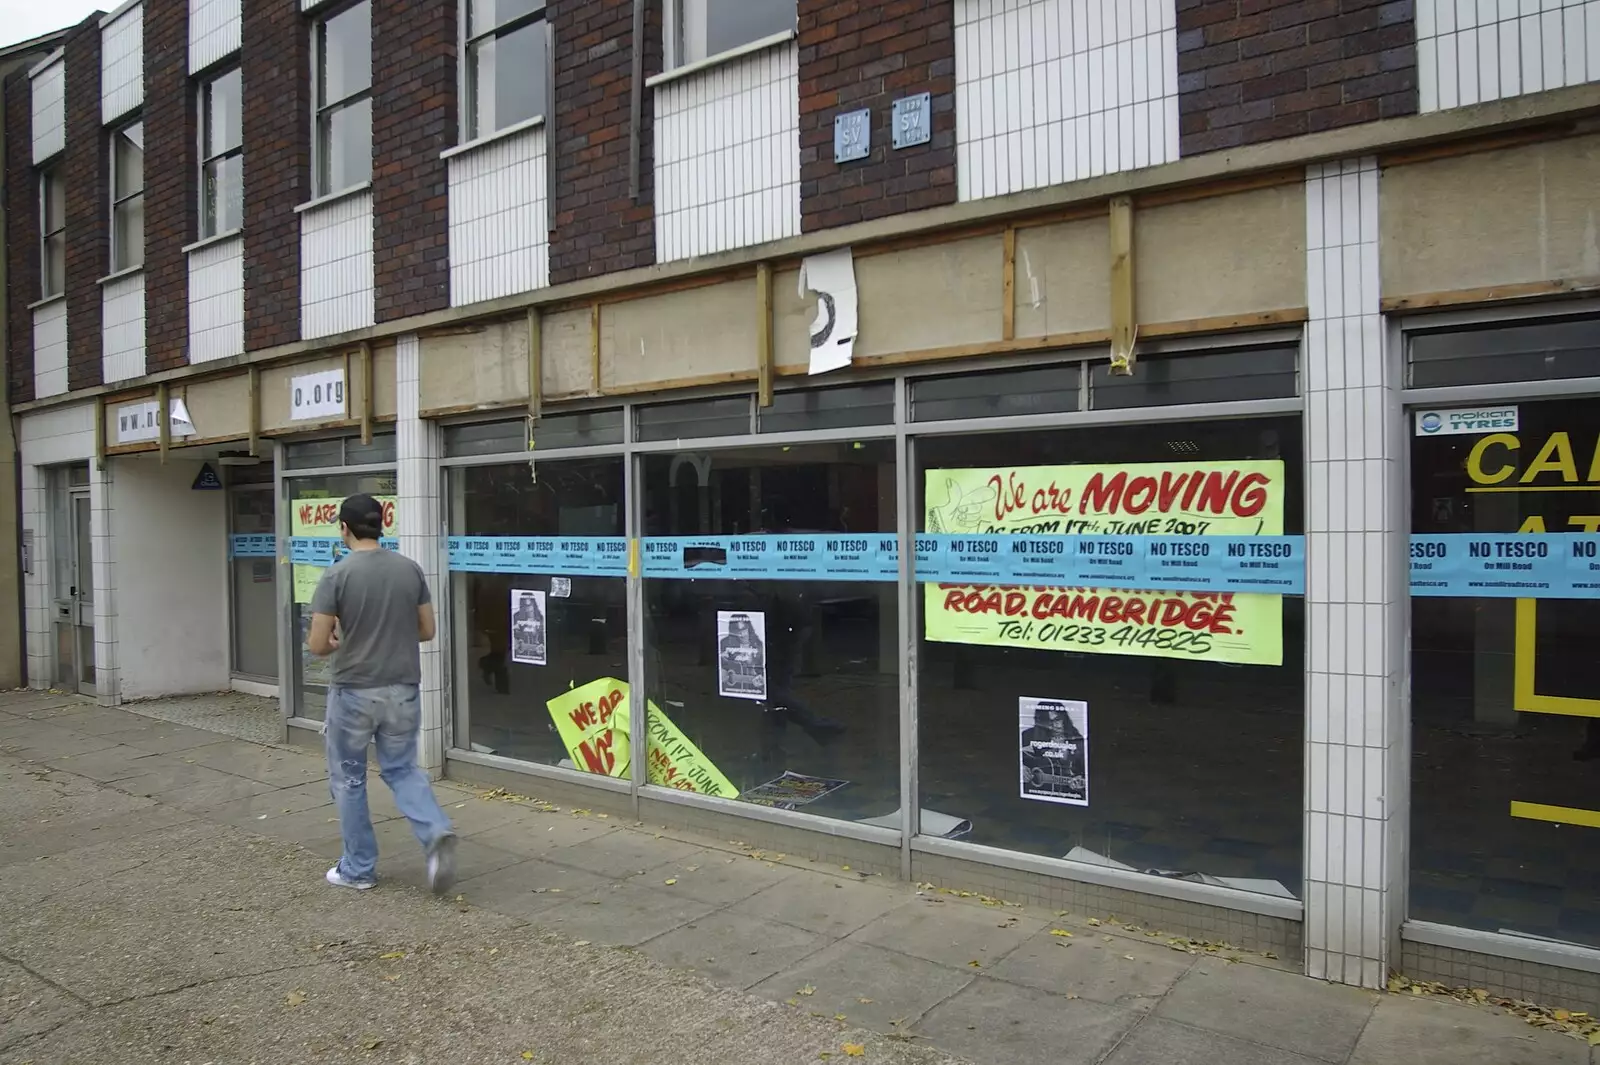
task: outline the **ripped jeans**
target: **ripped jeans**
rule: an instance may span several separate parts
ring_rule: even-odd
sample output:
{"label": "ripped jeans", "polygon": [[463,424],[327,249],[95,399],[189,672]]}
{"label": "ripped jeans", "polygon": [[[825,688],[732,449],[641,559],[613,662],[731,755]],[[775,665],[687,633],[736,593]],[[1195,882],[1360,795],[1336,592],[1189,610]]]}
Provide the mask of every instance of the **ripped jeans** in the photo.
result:
{"label": "ripped jeans", "polygon": [[417,765],[420,702],[418,685],[402,685],[357,689],[329,685],[325,737],[330,789],[338,811],[343,847],[339,868],[348,879],[373,880],[379,854],[367,800],[367,745],[374,742],[381,776],[392,792],[399,812],[408,820],[417,839],[425,850],[451,831],[451,823],[437,801],[427,776]]}

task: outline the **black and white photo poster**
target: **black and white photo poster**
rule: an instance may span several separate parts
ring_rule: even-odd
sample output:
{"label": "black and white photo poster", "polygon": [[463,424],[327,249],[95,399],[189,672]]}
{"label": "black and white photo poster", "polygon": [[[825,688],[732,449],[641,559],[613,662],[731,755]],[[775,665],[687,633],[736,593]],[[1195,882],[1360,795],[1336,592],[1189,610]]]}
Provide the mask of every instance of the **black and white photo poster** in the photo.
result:
{"label": "black and white photo poster", "polygon": [[1086,702],[1023,697],[1019,699],[1020,796],[1025,799],[1081,806],[1088,806],[1088,708]]}
{"label": "black and white photo poster", "polygon": [[544,591],[513,589],[511,593],[511,658],[514,663],[542,666],[547,665],[547,652],[546,597]]}
{"label": "black and white photo poster", "polygon": [[719,695],[761,701],[767,698],[765,617],[763,612],[719,611],[717,618],[718,652],[717,657]]}

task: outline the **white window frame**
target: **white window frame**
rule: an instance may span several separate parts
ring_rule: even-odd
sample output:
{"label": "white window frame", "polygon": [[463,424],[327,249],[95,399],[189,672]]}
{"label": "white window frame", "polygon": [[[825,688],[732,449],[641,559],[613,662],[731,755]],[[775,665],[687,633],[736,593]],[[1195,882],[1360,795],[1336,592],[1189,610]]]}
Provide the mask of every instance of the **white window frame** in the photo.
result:
{"label": "white window frame", "polygon": [[[312,174],[313,198],[321,199],[370,183],[372,145],[370,134],[368,140],[368,177],[339,188],[331,188],[331,174],[325,173],[331,155],[324,135],[331,137],[331,120],[338,113],[365,102],[369,102],[369,116],[372,87],[370,74],[366,87],[336,100],[326,101],[322,99],[323,72],[322,67],[323,42],[328,24],[334,19],[363,4],[367,5],[369,25],[373,0],[354,0],[350,3],[319,11],[311,26],[312,152]],[[369,37],[369,72],[371,64]]]}
{"label": "white window frame", "polygon": [[243,109],[242,71],[238,62],[211,72],[197,82],[196,91],[197,119],[197,155],[199,160],[198,215],[198,236],[203,241],[233,230],[218,228],[213,212],[208,211],[207,178],[213,164],[233,159],[240,160],[239,174],[241,203],[240,226],[234,228],[242,228],[242,169],[243,143],[242,128],[237,146],[208,154],[209,146],[210,99],[213,87],[221,80],[236,73],[240,73],[241,85],[240,113],[242,121]]}
{"label": "white window frame", "polygon": [[109,130],[110,142],[108,154],[108,177],[110,269],[112,274],[143,268],[145,260],[144,227],[142,209],[140,226],[139,257],[137,262],[126,261],[118,237],[118,217],[121,210],[135,201],[143,202],[145,193],[145,179],[143,163],[144,149],[140,143],[140,178],[138,191],[119,198],[117,194],[118,178],[118,140],[130,129],[138,127],[143,141],[143,115],[136,115],[130,120],[122,122]]}
{"label": "white window frame", "polygon": [[[64,182],[62,161],[58,158],[38,168],[38,215],[40,235],[40,299],[52,299],[64,295],[66,284],[65,256],[66,226],[66,191]],[[62,210],[58,225],[53,229],[49,227],[49,189],[52,182],[61,184],[62,198]],[[60,287],[52,288],[49,273],[50,256],[49,251],[51,241],[59,237],[62,271]]]}
{"label": "white window frame", "polygon": [[[538,10],[517,16],[475,35],[471,34],[472,6],[481,0],[462,0],[458,10],[460,50],[459,84],[461,144],[489,138],[515,125],[530,124],[545,117],[551,107],[550,88],[553,61],[552,32],[548,14],[548,0]],[[474,54],[476,46],[487,40],[503,37],[535,23],[542,23],[544,27],[543,39],[546,67],[545,84],[539,87],[545,98],[540,112],[514,123],[497,123],[495,129],[487,130],[477,128],[478,106],[478,92]]]}
{"label": "white window frame", "polygon": [[[684,66],[713,63],[721,57],[741,53],[768,39],[756,38],[695,59],[686,59],[687,20],[694,17],[703,24],[698,27],[702,37],[706,32],[705,20],[710,18],[706,10],[707,0],[664,0],[663,24],[663,69],[668,73]],[[798,16],[798,1],[794,0],[795,19],[786,32],[791,38],[797,30]]]}

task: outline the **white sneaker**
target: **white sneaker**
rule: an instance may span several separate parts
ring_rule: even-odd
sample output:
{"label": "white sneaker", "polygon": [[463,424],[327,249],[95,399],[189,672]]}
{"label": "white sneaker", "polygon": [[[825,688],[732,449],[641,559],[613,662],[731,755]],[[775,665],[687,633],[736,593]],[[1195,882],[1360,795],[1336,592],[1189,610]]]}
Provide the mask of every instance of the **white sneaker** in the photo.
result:
{"label": "white sneaker", "polygon": [[427,854],[427,875],[429,888],[435,895],[443,895],[454,885],[456,874],[456,862],[455,858],[456,838],[452,833],[438,837]]}
{"label": "white sneaker", "polygon": [[360,891],[369,890],[377,886],[376,879],[359,880],[347,877],[341,871],[337,864],[327,871],[325,878],[330,885],[350,888]]}

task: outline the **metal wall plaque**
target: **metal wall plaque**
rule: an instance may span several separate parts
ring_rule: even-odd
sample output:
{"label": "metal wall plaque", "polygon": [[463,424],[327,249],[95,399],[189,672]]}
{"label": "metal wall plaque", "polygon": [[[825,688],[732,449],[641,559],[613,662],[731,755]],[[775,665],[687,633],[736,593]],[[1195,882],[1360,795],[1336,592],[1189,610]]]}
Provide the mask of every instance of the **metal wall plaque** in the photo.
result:
{"label": "metal wall plaque", "polygon": [[918,95],[894,100],[892,108],[892,142],[895,150],[926,143],[931,139],[931,93],[923,93]]}
{"label": "metal wall plaque", "polygon": [[870,110],[865,109],[836,115],[834,126],[835,163],[843,163],[866,158],[870,151],[870,135],[871,115]]}

